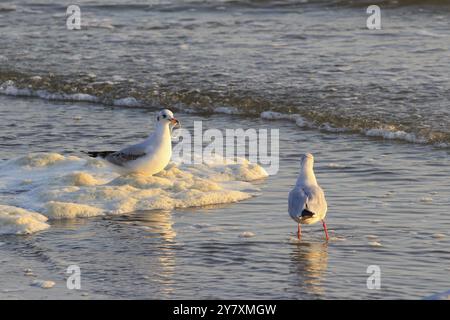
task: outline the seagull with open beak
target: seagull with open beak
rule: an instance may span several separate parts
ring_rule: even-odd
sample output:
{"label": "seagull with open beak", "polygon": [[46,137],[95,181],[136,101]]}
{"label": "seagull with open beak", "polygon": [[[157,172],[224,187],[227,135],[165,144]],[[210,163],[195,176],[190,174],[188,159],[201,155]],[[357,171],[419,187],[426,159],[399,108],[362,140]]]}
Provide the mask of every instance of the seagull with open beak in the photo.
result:
{"label": "seagull with open beak", "polygon": [[171,129],[176,126],[180,127],[180,122],[176,119],[171,111],[167,109],[163,109],[157,114],[156,121],[155,130],[149,135],[147,139],[142,142],[125,148],[119,151],[113,151],[87,152],[92,157],[99,157],[103,158],[115,168],[119,172],[123,174],[134,173],[149,175],[153,175],[163,170],[169,162],[172,154]]}

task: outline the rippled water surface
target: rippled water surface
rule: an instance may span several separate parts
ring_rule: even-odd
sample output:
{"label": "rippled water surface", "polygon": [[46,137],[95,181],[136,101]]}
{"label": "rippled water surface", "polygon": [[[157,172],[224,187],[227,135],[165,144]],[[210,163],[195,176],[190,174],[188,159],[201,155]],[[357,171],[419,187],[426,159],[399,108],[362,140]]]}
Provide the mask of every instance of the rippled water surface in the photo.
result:
{"label": "rippled water surface", "polygon": [[[382,30],[367,30],[366,25],[366,7],[371,1],[330,0],[318,1],[138,1],[128,4],[118,1],[78,1],[82,14],[82,30],[69,32],[65,27],[65,6],[52,4],[48,1],[19,1],[0,8],[0,41],[5,44],[0,49],[0,92],[18,94],[12,88],[44,90],[59,94],[88,93],[109,105],[116,99],[133,96],[140,105],[163,104],[182,109],[218,111],[225,107],[235,113],[258,114],[266,109],[302,115],[312,127],[321,127],[331,131],[348,131],[446,147],[450,141],[449,87],[450,7],[448,1],[424,1],[418,0],[382,1]],[[25,94],[46,95],[41,92],[21,92]]]}
{"label": "rippled water surface", "polygon": [[[450,2],[417,0],[378,1],[382,11],[382,30],[366,29],[366,8],[372,1],[333,0],[301,1],[227,1],[161,1],[79,0],[83,23],[80,31],[66,30],[66,6],[45,0],[20,0],[0,3],[0,203],[29,208],[23,196],[31,182],[26,179],[16,188],[4,187],[15,177],[9,165],[34,153],[53,153],[85,159],[84,150],[116,149],[145,137],[152,130],[155,111],[165,106],[175,111],[184,128],[192,131],[195,120],[203,120],[203,128],[278,128],[280,132],[280,167],[277,174],[247,184],[252,197],[236,203],[169,210],[151,210],[85,218],[48,221],[50,228],[28,235],[0,235],[0,298],[86,298],[170,298],[208,298],[363,299],[420,298],[450,289],[450,216],[449,147],[450,139]],[[297,178],[300,154],[307,152],[315,154],[317,179],[327,194],[329,209],[327,219],[331,240],[326,244],[321,225],[305,226],[301,243],[295,239],[296,226],[287,213],[287,194]],[[82,291],[66,289],[66,268],[75,263],[82,270]],[[381,290],[368,290],[366,285],[368,265],[381,267]],[[54,281],[56,286],[47,290],[30,285],[35,278]],[[58,182],[48,180],[53,189]],[[18,173],[22,180],[27,170]]]}
{"label": "rippled water surface", "polygon": [[[231,204],[199,208],[178,209],[171,211],[145,211],[116,216],[107,216],[70,220],[51,220],[49,229],[28,236],[0,235],[1,298],[227,298],[285,298],[289,299],[334,298],[378,299],[395,298],[419,298],[448,289],[450,268],[449,234],[450,220],[448,212],[450,201],[449,167],[450,163],[448,151],[428,146],[376,139],[358,135],[321,132],[313,129],[299,129],[294,123],[224,115],[204,116],[176,113],[185,128],[192,130],[193,120],[203,120],[204,128],[280,128],[280,169],[277,175],[252,183],[260,189],[260,194],[248,200]],[[128,142],[142,139],[152,128],[153,110],[137,108],[109,107],[87,103],[53,102],[37,99],[22,99],[0,96],[0,159],[11,159],[34,152],[55,152],[83,157],[79,151],[95,148],[116,148]],[[327,194],[329,206],[327,221],[332,239],[326,244],[320,225],[304,226],[302,242],[295,241],[296,226],[287,213],[287,194],[295,182],[300,154],[308,151],[315,153],[317,178]],[[82,291],[70,291],[65,288],[66,268],[73,263],[79,265],[82,271]],[[378,265],[382,269],[381,290],[368,290],[366,286],[368,265]],[[26,268],[31,268],[36,276],[56,283],[55,288],[46,290],[29,286],[32,278],[22,275]],[[15,196],[2,194],[3,199]]]}

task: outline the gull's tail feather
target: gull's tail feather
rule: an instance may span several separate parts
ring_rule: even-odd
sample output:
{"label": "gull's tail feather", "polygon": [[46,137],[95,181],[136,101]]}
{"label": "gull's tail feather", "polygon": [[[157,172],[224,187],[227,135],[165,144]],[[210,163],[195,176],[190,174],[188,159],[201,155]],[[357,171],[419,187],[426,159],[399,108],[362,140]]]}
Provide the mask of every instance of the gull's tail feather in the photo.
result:
{"label": "gull's tail feather", "polygon": [[91,157],[95,158],[99,157],[104,158],[111,154],[115,152],[115,151],[90,151],[86,152],[83,153],[85,153]]}

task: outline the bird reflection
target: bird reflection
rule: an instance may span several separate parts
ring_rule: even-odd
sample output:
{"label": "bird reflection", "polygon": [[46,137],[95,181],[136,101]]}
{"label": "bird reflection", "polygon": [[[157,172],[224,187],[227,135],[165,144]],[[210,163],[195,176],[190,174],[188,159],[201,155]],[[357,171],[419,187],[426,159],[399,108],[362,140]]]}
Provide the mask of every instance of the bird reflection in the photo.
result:
{"label": "bird reflection", "polygon": [[324,289],[322,284],[328,265],[328,247],[327,243],[321,242],[300,242],[294,246],[291,254],[292,272],[298,275],[299,286],[303,288],[308,293],[317,296],[322,296],[324,293]]}
{"label": "bird reflection", "polygon": [[158,283],[157,287],[161,298],[170,298],[174,291],[176,273],[176,257],[174,248],[177,244],[175,240],[177,235],[173,225],[172,213],[169,211],[162,211],[150,210],[148,211],[137,211],[129,215],[123,216],[119,219],[123,223],[139,227],[145,230],[145,237],[148,241],[142,241],[142,250],[145,251],[145,258],[146,262],[142,262],[148,265],[146,273],[149,283]]}
{"label": "bird reflection", "polygon": [[175,279],[175,270],[176,262],[175,251],[172,244],[174,243],[176,235],[177,235],[173,227],[174,221],[173,223],[171,211],[145,211],[139,213],[140,221],[140,226],[145,226],[148,232],[148,237],[158,237],[162,240],[164,240],[158,247],[159,281],[161,285],[161,294],[166,297],[169,298],[174,291]]}
{"label": "bird reflection", "polygon": [[139,211],[134,214],[133,219],[134,224],[140,226],[144,228],[148,231],[148,237],[156,237],[161,238],[166,241],[172,241],[176,238],[176,233],[173,227],[174,222],[173,222],[171,213],[168,211]]}

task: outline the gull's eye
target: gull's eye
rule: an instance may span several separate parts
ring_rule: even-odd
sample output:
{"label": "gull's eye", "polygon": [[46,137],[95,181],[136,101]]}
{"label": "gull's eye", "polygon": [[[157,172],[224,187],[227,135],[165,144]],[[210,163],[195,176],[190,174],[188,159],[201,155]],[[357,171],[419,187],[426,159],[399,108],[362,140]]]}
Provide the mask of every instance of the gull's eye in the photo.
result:
{"label": "gull's eye", "polygon": [[166,118],[168,116],[164,115],[163,114],[163,118]]}

